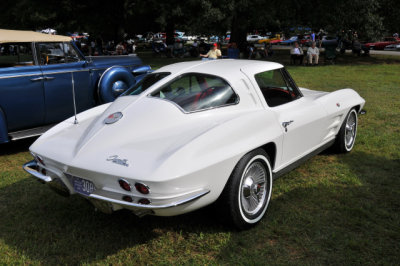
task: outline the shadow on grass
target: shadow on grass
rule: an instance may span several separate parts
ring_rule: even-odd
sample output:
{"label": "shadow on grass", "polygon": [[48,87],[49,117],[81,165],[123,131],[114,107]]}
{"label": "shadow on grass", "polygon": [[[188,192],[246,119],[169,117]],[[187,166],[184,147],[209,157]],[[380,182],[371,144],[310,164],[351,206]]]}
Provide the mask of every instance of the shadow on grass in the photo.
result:
{"label": "shadow on grass", "polygon": [[10,155],[17,154],[17,153],[29,151],[29,148],[32,143],[38,138],[36,137],[32,138],[30,138],[14,141],[10,141],[9,143],[1,144],[0,145],[0,156],[5,155]]}
{"label": "shadow on grass", "polygon": [[[250,230],[232,234],[231,240],[219,254],[220,261],[224,263],[245,264],[295,264],[341,265],[346,264],[398,264],[400,229],[400,176],[398,172],[400,161],[388,159],[361,152],[354,152],[344,155],[337,155],[339,166],[350,168],[351,173],[347,176],[340,173],[341,169],[331,174],[339,177],[334,179],[313,181],[311,185],[304,185],[311,176],[301,177],[295,173],[304,173],[307,166],[277,180],[275,184],[288,190],[272,199],[266,215],[260,224]],[[285,182],[292,184],[285,188]]]}
{"label": "shadow on grass", "polygon": [[8,186],[0,188],[0,238],[9,246],[16,249],[19,254],[23,254],[31,260],[38,261],[46,265],[63,264],[82,264],[104,259],[108,256],[118,253],[118,251],[147,243],[152,240],[167,232],[182,233],[194,233],[219,232],[227,230],[220,224],[216,224],[211,217],[214,213],[210,207],[191,213],[174,217],[162,217],[148,216],[139,218],[129,211],[118,211],[111,215],[96,212],[91,204],[79,196],[73,196],[65,198],[54,193],[51,189],[31,178],[27,178]]}
{"label": "shadow on grass", "polygon": [[[216,238],[220,232],[231,234],[229,240],[219,252],[216,258],[222,264],[286,264],[395,264],[399,251],[398,241],[399,237],[400,181],[398,171],[400,162],[360,152],[353,152],[346,155],[336,155],[338,167],[328,168],[336,178],[327,181],[318,180],[309,184],[303,181],[313,177],[307,173],[307,167],[313,166],[313,162],[307,162],[299,172],[295,171],[277,180],[274,184],[287,189],[281,189],[279,196],[273,198],[265,218],[256,226],[248,231],[240,232],[233,231],[219,220],[217,212],[211,207],[176,217],[158,217],[148,216],[141,219],[126,211],[117,212],[112,215],[107,215],[97,212],[83,199],[77,196],[63,198],[31,178],[26,178],[13,184],[0,188],[0,239],[6,244],[31,260],[46,264],[77,264],[97,262],[118,253],[122,250],[132,248],[136,250],[152,248],[152,240],[161,241],[162,253],[171,245],[163,236],[212,234]],[[198,247],[207,245],[207,239],[192,237],[191,241],[198,243]],[[342,174],[341,166],[350,168],[351,178]],[[199,252],[193,246],[188,254]],[[319,155],[329,157],[334,155]]]}

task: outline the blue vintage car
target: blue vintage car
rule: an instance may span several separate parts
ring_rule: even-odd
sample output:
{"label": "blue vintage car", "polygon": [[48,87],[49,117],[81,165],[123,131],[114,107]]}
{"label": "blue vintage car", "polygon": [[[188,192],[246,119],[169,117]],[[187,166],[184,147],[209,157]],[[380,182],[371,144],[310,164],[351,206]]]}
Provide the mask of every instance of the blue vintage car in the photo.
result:
{"label": "blue vintage car", "polygon": [[72,41],[70,37],[55,35],[50,35],[28,31],[0,30],[0,144],[13,140],[39,135],[55,124],[73,115],[75,100],[77,112],[83,111],[103,103],[112,101],[122,93],[143,78],[150,70],[150,66],[144,66],[141,61],[136,55],[126,56],[85,57]]}
{"label": "blue vintage car", "polygon": [[285,40],[279,43],[282,45],[293,45],[294,43],[299,41],[299,40],[298,36],[293,36],[289,39]]}

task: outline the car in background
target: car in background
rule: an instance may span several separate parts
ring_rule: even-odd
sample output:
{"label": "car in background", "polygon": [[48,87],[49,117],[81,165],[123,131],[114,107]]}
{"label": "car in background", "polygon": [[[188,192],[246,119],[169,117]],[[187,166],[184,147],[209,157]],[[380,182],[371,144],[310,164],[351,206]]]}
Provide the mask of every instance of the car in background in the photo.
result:
{"label": "car in background", "polygon": [[312,40],[311,36],[309,35],[305,35],[301,38],[300,43],[300,45],[305,46],[309,46],[307,45],[311,46]]}
{"label": "car in background", "polygon": [[281,42],[282,41],[279,36],[278,36],[271,38],[267,36],[266,38],[258,41],[259,44],[269,43],[272,44],[277,44]]}
{"label": "car in background", "polygon": [[299,37],[297,36],[293,36],[288,39],[280,42],[280,44],[285,45],[293,45],[294,43],[299,41]]}
{"label": "car in background", "polygon": [[365,45],[368,49],[373,50],[382,50],[387,46],[393,44],[399,44],[400,42],[400,38],[396,37],[385,37],[383,41],[371,43],[366,43]]}
{"label": "car in background", "polygon": [[100,104],[113,101],[119,95],[142,79],[150,70],[150,66],[143,66],[142,61],[136,55],[124,56],[107,56],[85,57],[77,47],[70,37],[57,35],[52,35],[28,31],[4,30],[0,29],[0,144],[13,140],[40,135],[55,124],[73,115],[75,107],[78,113]]}
{"label": "car in background", "polygon": [[271,198],[273,179],[283,175],[314,155],[333,145],[337,152],[346,153],[353,149],[357,135],[358,116],[366,102],[357,92],[349,88],[328,92],[299,88],[282,65],[264,61],[226,59],[220,60],[183,62],[163,67],[150,74],[112,103],[99,106],[77,115],[78,124],[71,118],[59,124],[40,137],[29,149],[35,159],[23,165],[25,170],[63,195],[76,194],[90,201],[98,210],[108,213],[123,209],[130,210],[138,216],[150,215],[171,216],[190,212],[218,201],[219,214],[241,230],[257,224],[265,214]]}
{"label": "car in background", "polygon": [[384,50],[389,51],[400,51],[400,43],[396,44],[392,44],[388,45],[384,48]]}
{"label": "car in background", "polygon": [[257,41],[261,40],[265,38],[259,35],[248,35],[246,39],[248,42],[259,42]]}

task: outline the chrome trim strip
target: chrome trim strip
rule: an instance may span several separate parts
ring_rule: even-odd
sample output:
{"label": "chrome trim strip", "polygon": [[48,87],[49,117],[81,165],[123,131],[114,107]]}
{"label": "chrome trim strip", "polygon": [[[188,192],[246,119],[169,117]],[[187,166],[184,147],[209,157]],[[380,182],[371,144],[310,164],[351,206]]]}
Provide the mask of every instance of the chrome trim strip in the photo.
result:
{"label": "chrome trim strip", "polygon": [[59,74],[73,73],[78,72],[89,72],[89,69],[78,70],[70,71],[60,71],[50,72],[46,72],[46,70],[44,69],[42,69],[43,75]]}
{"label": "chrome trim strip", "polygon": [[42,76],[42,73],[40,72],[39,73],[31,74],[14,75],[12,76],[0,76],[0,79],[14,78],[19,77],[23,77],[38,76]]}
{"label": "chrome trim strip", "polygon": [[30,174],[38,179],[47,183],[52,181],[52,179],[50,176],[46,176],[41,173],[37,170],[38,166],[38,164],[35,160],[31,160],[33,161],[28,162],[23,165],[23,169]]}
{"label": "chrome trim strip", "polygon": [[189,197],[169,204],[159,205],[145,205],[136,203],[132,203],[120,200],[109,198],[93,193],[88,196],[90,198],[96,199],[112,203],[129,207],[133,207],[143,209],[162,209],[174,207],[182,205],[190,202],[202,197],[210,192],[210,190],[203,189],[203,190]]}
{"label": "chrome trim strip", "polygon": [[[0,79],[14,78],[21,77],[38,76],[42,76],[42,72],[38,73],[32,74],[12,75],[14,76],[0,76]],[[47,72],[43,70],[43,74],[49,75],[54,74],[63,74],[68,73],[83,72],[87,71],[88,72],[91,70],[89,69],[83,69],[85,70],[68,71],[51,72]]]}
{"label": "chrome trim strip", "polygon": [[33,133],[31,134],[18,137],[13,137],[12,134],[8,134],[11,136],[11,140],[14,141],[27,138],[36,137],[41,135],[45,132],[38,133],[40,132],[36,133]]}
{"label": "chrome trim strip", "polygon": [[31,79],[32,82],[39,81],[41,81],[45,79],[44,77],[37,77],[39,78],[35,78]]}

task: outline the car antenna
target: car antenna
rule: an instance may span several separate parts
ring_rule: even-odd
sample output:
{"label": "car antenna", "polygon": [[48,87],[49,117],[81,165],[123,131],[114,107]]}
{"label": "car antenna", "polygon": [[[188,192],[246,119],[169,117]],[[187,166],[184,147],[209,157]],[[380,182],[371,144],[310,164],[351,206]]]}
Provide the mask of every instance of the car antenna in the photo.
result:
{"label": "car antenna", "polygon": [[76,105],[75,94],[74,83],[74,79],[73,72],[71,72],[72,82],[72,93],[73,97],[74,113],[74,124],[78,124],[77,116]]}

